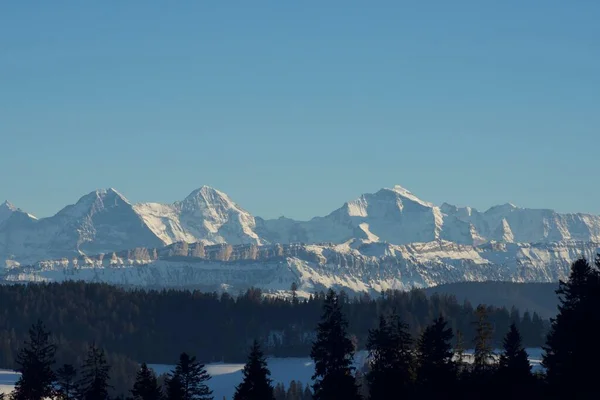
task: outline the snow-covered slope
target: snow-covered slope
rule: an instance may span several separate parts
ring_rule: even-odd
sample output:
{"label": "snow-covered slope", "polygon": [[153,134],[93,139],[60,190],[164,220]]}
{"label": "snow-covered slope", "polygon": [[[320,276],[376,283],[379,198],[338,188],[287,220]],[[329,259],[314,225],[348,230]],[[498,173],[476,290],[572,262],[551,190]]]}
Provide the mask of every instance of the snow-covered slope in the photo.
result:
{"label": "snow-covered slope", "polygon": [[464,244],[475,244],[479,238],[470,223],[455,217],[443,214],[440,208],[420,199],[409,191],[398,185],[390,189],[385,188],[373,194],[364,194],[357,199],[346,203],[339,209],[324,217],[318,217],[306,222],[298,222],[286,219],[268,220],[258,219],[257,230],[267,241],[296,242],[328,242],[341,243],[354,237],[371,241],[379,241],[397,244],[404,244],[416,242],[425,242],[442,239]]}
{"label": "snow-covered slope", "polygon": [[200,241],[207,244],[224,243],[236,244],[249,243],[261,244],[261,240],[254,231],[255,223],[254,217],[235,203],[224,193],[204,185],[199,189],[194,191],[182,201],[169,205],[154,203],[144,203],[136,205],[135,209],[155,235],[167,244],[181,241],[192,242]]}
{"label": "snow-covered slope", "polygon": [[76,204],[67,206],[54,216],[37,220],[27,214],[15,212],[0,225],[0,254],[6,259],[13,259],[23,263],[48,258],[70,257],[82,254],[94,254],[142,246],[159,247],[164,245],[145,224],[128,200],[114,189],[107,189],[92,192],[82,197]]}
{"label": "snow-covered slope", "polygon": [[553,242],[567,240],[600,241],[600,217],[586,214],[560,214],[550,209],[532,209],[520,208],[512,204],[508,203],[503,205],[493,207],[484,212],[468,207],[461,208],[443,203],[441,209],[444,214],[455,217],[473,225],[478,234],[487,240],[493,240],[511,242]]}
{"label": "snow-covered slope", "polygon": [[492,240],[510,243],[558,242],[564,240],[591,241],[600,241],[600,217],[586,214],[559,214],[552,210],[519,208],[509,203],[491,208],[483,213],[469,207],[460,208],[445,203],[440,207],[422,200],[400,185],[391,188],[382,189],[373,194],[364,194],[357,199],[346,203],[339,209],[324,217],[316,217],[308,221],[296,221],[284,218],[269,220],[257,219],[256,232],[267,241],[287,243],[300,242],[309,243],[328,242],[341,243],[352,238],[400,244],[445,240],[456,243],[478,245]]}

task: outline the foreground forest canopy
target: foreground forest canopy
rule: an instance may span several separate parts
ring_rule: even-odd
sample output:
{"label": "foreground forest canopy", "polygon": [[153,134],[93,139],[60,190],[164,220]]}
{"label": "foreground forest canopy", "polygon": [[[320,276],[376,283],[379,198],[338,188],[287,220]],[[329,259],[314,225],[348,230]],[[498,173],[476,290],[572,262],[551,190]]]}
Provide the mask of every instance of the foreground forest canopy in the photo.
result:
{"label": "foreground forest canopy", "polygon": [[[258,341],[254,340],[244,369],[241,382],[236,386],[233,400],[385,400],[394,398],[533,399],[597,399],[596,364],[600,356],[594,332],[600,325],[600,256],[593,267],[584,258],[574,262],[568,282],[560,282],[557,292],[559,296],[559,311],[546,337],[543,358],[545,371],[533,374],[518,326],[513,322],[504,335],[499,355],[492,348],[494,327],[489,318],[489,309],[479,304],[474,313],[473,362],[466,362],[464,355],[465,345],[461,331],[454,331],[441,312],[415,337],[397,312],[378,312],[378,323],[369,330],[366,344],[370,359],[359,371],[353,366],[356,344],[349,332],[343,297],[331,290],[324,297],[310,352],[314,365],[313,386],[286,392],[280,385],[273,386],[267,361]],[[91,343],[84,362],[75,367],[69,363],[55,369],[57,345],[39,320],[29,329],[27,337],[17,353],[16,363],[21,374],[10,400],[40,400],[51,397],[67,400],[110,400],[111,365],[106,360],[104,350]],[[207,383],[212,379],[202,364],[184,351],[172,372],[160,379],[144,363],[136,369],[135,380],[121,395],[133,400],[213,400],[212,391]]]}
{"label": "foreground forest canopy", "polygon": [[[92,340],[110,354],[154,363],[173,364],[181,351],[188,351],[204,362],[228,361],[240,362],[245,359],[247,348],[257,338],[270,356],[308,356],[326,293],[319,293],[306,300],[276,298],[263,296],[260,290],[253,289],[236,298],[223,294],[170,290],[155,291],[127,290],[104,284],[69,282],[63,283],[0,286],[0,367],[13,367],[16,351],[26,336],[30,325],[41,318],[56,336],[64,353],[79,354]],[[340,292],[340,301],[349,321],[349,331],[358,349],[365,349],[369,330],[378,323],[378,314],[394,311],[409,325],[411,334],[417,335],[437,316],[444,315],[453,330],[462,332],[466,341],[470,343],[476,332],[472,323],[475,318],[474,307],[467,302],[459,304],[453,296],[435,295],[428,297],[420,290],[408,292],[390,291],[374,299],[367,296],[352,299]],[[497,347],[501,344],[503,335],[511,323],[515,323],[523,335],[526,347],[542,346],[547,325],[537,314],[521,313],[515,309],[488,307],[489,320],[496,328],[492,337],[493,345]]]}

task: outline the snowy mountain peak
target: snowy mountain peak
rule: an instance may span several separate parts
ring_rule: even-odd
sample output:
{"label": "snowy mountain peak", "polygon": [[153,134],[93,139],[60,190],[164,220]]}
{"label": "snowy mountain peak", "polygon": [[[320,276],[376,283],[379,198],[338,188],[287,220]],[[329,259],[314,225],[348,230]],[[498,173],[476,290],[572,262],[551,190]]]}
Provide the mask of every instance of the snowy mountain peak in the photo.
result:
{"label": "snowy mountain peak", "polygon": [[113,188],[110,188],[106,189],[101,189],[97,190],[94,192],[96,196],[97,197],[101,199],[115,199],[131,204],[127,198],[115,189]]}
{"label": "snowy mountain peak", "polygon": [[402,198],[407,199],[414,202],[419,204],[425,207],[434,207],[434,205],[433,204],[422,200],[413,194],[412,192],[405,188],[399,185],[395,185],[392,189],[389,189],[385,188],[381,190],[391,190],[401,196]]}
{"label": "snowy mountain peak", "polygon": [[239,212],[248,213],[242,209],[223,192],[208,186],[202,186],[202,187],[191,192],[180,204],[182,211],[192,212],[196,213],[199,212],[204,215],[211,215],[212,217],[219,218],[224,216],[222,214],[226,213],[230,210],[234,209]]}
{"label": "snowy mountain peak", "polygon": [[108,189],[98,189],[87,194],[82,197],[73,205],[68,206],[61,210],[57,215],[59,217],[76,219],[95,214],[95,213],[108,208],[111,208],[123,205],[131,206],[131,203],[115,189],[110,188]]}
{"label": "snowy mountain peak", "polygon": [[209,186],[204,185],[199,188],[193,191],[185,198],[184,202],[190,200],[194,201],[200,199],[205,202],[209,203],[214,202],[218,202],[233,203],[227,194]]}
{"label": "snowy mountain peak", "polygon": [[0,224],[7,220],[14,215],[18,215],[25,219],[36,220],[37,218],[30,214],[25,212],[19,208],[18,208],[8,201],[3,202],[5,203],[0,204]]}
{"label": "snowy mountain peak", "polygon": [[17,211],[17,208],[11,203],[7,200],[0,205],[0,209],[5,210],[13,211]]}
{"label": "snowy mountain peak", "polygon": [[17,208],[13,205],[7,201],[6,201],[0,205],[0,224],[9,218],[13,213],[17,211]]}
{"label": "snowy mountain peak", "polygon": [[202,242],[206,244],[229,243],[233,244],[262,243],[255,231],[255,220],[253,216],[239,206],[226,194],[209,186],[202,186],[189,194],[184,200],[171,204],[145,203],[135,205],[134,209],[152,231],[166,244],[183,241],[188,242]]}

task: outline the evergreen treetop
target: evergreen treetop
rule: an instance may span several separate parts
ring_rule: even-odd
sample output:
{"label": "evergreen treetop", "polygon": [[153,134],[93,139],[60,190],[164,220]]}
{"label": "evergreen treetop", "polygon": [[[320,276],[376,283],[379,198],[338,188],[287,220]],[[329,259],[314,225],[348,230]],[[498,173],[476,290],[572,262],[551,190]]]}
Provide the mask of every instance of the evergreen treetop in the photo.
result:
{"label": "evergreen treetop", "polygon": [[76,386],[75,381],[77,372],[75,368],[70,364],[65,364],[56,371],[56,391],[57,397],[61,400],[72,400],[76,395]]}
{"label": "evergreen treetop", "polygon": [[407,391],[411,388],[414,378],[412,344],[412,339],[408,331],[408,326],[399,319],[395,314],[388,317],[380,316],[378,327],[370,331],[367,343],[370,359],[370,369],[367,375],[371,400],[387,399],[390,393],[396,390]]}
{"label": "evergreen treetop", "polygon": [[212,378],[206,370],[204,364],[199,363],[195,357],[191,356],[184,352],[180,356],[179,361],[173,374],[169,377],[167,386],[168,396],[168,400],[213,400],[212,392],[206,384]]}
{"label": "evergreen treetop", "polygon": [[452,346],[453,333],[451,328],[447,327],[447,321],[441,316],[430,325],[425,328],[418,341],[418,372],[417,377],[419,386],[427,392],[436,392],[440,390],[444,390],[448,391],[456,378],[456,367],[453,360],[454,353]]}
{"label": "evergreen treetop", "polygon": [[81,370],[81,376],[77,383],[77,389],[79,400],[109,400],[109,389],[113,387],[109,384],[111,367],[108,365],[104,351],[93,343],[89,347],[87,357]]}
{"label": "evergreen treetop", "polygon": [[596,373],[594,369],[589,367],[590,361],[600,358],[600,352],[595,333],[600,325],[600,266],[600,254],[595,261],[595,266],[590,265],[588,261],[582,258],[577,260],[572,264],[570,276],[567,282],[561,280],[556,292],[559,297],[558,315],[551,322],[551,328],[548,334],[543,359],[543,364],[546,369],[547,378],[552,388],[552,392],[562,396],[574,395],[580,398],[589,398],[596,393]]}
{"label": "evergreen treetop", "polygon": [[241,384],[237,386],[236,391],[234,396],[234,400],[274,400],[272,381],[269,377],[271,373],[267,367],[267,363],[259,344],[257,340],[254,340],[247,362],[243,370],[243,380]]}
{"label": "evergreen treetop", "polygon": [[157,378],[154,372],[143,362],[136,376],[136,380],[131,391],[134,400],[162,400],[162,393],[157,381]]}
{"label": "evergreen treetop", "polygon": [[29,330],[29,339],[25,341],[24,345],[19,351],[16,362],[18,366],[17,371],[21,373],[12,395],[12,400],[40,400],[51,397],[54,393],[54,383],[56,376],[52,369],[55,360],[56,346],[50,342],[50,334],[45,328],[44,324],[39,319]]}
{"label": "evergreen treetop", "polygon": [[499,367],[498,372],[507,383],[522,385],[529,383],[532,377],[531,372],[531,366],[528,359],[528,355],[522,345],[522,338],[515,324],[513,322],[504,340],[503,347],[503,351],[500,355],[499,360]]}
{"label": "evergreen treetop", "polygon": [[347,333],[348,324],[342,312],[342,306],[340,300],[333,290],[329,290],[324,300],[322,316],[317,328],[317,336],[311,351],[311,357],[314,361],[315,367],[313,390],[315,400],[333,400],[337,399],[352,400],[359,399],[358,389],[353,373],[354,369],[353,365],[354,346]]}
{"label": "evergreen treetop", "polygon": [[474,340],[474,369],[478,372],[485,372],[489,370],[494,361],[494,355],[492,347],[493,328],[491,324],[488,320],[488,313],[485,305],[478,305],[475,311],[476,320],[474,323],[476,327],[475,330],[476,334]]}

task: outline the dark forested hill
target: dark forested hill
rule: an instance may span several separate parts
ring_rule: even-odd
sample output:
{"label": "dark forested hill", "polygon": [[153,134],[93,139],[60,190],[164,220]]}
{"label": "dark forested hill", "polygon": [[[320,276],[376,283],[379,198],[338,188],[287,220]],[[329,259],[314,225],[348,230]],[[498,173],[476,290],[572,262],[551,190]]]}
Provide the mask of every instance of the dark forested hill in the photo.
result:
{"label": "dark forested hill", "polygon": [[542,318],[547,319],[554,316],[557,312],[558,299],[555,292],[558,287],[558,283],[525,283],[503,282],[461,282],[441,285],[425,289],[424,290],[427,295],[440,294],[455,296],[458,301],[461,302],[468,299],[473,304],[486,304],[498,307],[503,307],[510,308],[514,306],[523,311],[537,312]]}
{"label": "dark forested hill", "polygon": [[[227,294],[205,293],[193,291],[163,290],[159,291],[129,290],[108,285],[77,282],[0,286],[0,368],[13,366],[15,351],[25,338],[30,325],[39,318],[43,320],[66,351],[70,348],[80,349],[93,340],[112,354],[122,355],[134,360],[156,363],[173,363],[181,351],[189,351],[205,362],[225,360],[232,361],[244,361],[246,348],[255,337],[263,342],[268,353],[277,356],[305,356],[309,354],[314,330],[320,317],[324,294],[317,294],[306,300],[288,300],[263,296],[260,290],[252,289],[236,299]],[[460,329],[468,341],[473,336],[474,302],[464,304],[453,296],[441,295],[426,296],[423,291],[389,292],[374,299],[365,295],[359,298],[350,298],[342,293],[345,311],[350,323],[350,330],[360,348],[364,347],[369,330],[376,325],[379,313],[396,309],[415,335],[441,313],[448,318],[454,330]],[[505,308],[490,308],[490,319],[496,328],[494,339],[498,345],[512,320],[517,321],[529,347],[542,345],[544,324],[537,314],[520,315],[516,310],[509,311]]]}

